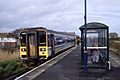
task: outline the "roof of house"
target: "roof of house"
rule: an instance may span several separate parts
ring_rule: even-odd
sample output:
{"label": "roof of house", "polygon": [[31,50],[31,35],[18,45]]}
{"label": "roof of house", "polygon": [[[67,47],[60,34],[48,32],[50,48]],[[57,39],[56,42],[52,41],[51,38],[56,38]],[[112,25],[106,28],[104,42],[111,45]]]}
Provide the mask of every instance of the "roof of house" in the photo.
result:
{"label": "roof of house", "polygon": [[17,39],[18,38],[15,34],[9,33],[0,33],[0,38],[16,38]]}

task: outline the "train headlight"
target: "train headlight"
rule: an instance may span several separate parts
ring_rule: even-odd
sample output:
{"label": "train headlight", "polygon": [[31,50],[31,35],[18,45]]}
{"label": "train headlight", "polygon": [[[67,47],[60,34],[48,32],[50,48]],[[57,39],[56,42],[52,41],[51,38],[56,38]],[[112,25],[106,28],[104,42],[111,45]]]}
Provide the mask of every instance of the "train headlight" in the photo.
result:
{"label": "train headlight", "polygon": [[21,50],[22,52],[27,51],[26,48],[22,48]]}
{"label": "train headlight", "polygon": [[44,52],[41,53],[44,54]]}
{"label": "train headlight", "polygon": [[40,51],[46,51],[46,49],[44,48],[40,48]]}

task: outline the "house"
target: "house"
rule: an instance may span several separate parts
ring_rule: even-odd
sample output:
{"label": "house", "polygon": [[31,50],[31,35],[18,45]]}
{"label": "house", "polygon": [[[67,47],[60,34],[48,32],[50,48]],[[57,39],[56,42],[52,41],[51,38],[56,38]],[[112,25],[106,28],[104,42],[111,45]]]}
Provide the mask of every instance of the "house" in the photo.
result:
{"label": "house", "polygon": [[13,48],[17,47],[17,38],[18,40],[17,36],[11,33],[0,33],[0,48]]}
{"label": "house", "polygon": [[114,32],[113,33],[109,33],[109,38],[118,38],[118,34]]}

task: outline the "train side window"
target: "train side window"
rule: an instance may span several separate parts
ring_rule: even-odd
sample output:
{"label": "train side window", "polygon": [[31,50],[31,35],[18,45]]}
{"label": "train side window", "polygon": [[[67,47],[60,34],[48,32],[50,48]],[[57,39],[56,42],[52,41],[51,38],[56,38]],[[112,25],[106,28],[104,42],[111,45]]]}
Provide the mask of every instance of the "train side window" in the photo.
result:
{"label": "train side window", "polygon": [[60,45],[64,43],[65,41],[63,37],[61,36],[56,36],[56,45]]}

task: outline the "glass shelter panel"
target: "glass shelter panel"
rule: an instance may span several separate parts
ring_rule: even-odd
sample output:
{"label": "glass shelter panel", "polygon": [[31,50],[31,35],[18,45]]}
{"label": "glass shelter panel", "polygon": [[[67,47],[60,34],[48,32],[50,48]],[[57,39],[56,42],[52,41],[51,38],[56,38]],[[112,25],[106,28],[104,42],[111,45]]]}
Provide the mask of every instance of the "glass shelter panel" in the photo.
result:
{"label": "glass shelter panel", "polygon": [[87,33],[87,47],[95,47],[96,46],[97,48],[98,44],[98,33]]}
{"label": "glass shelter panel", "polygon": [[108,38],[109,40],[108,36],[109,32],[109,27],[107,25],[97,22],[90,22],[92,23],[88,23],[85,25],[87,26],[83,25],[79,28],[81,32],[81,60],[83,64],[85,59],[83,58],[86,58],[84,54],[86,53],[84,53],[85,47],[85,28],[86,26],[87,31],[86,34],[87,40],[86,45],[87,43],[87,52],[88,64],[88,68],[89,66],[92,67],[96,67],[109,68],[109,42]]}
{"label": "glass shelter panel", "polygon": [[[97,66],[95,65],[94,64],[94,63],[98,63],[96,64],[102,67],[103,67],[107,66],[106,61],[107,63],[107,30],[103,29],[90,29],[88,30],[87,31],[87,35],[86,33],[87,39],[87,44],[88,58],[88,66]],[[83,49],[82,47],[83,51],[85,48],[85,44],[84,46],[85,42],[84,43],[85,39],[84,41],[85,37],[85,34],[83,29],[83,33],[81,37],[82,37],[82,40],[83,44],[82,42]]]}

